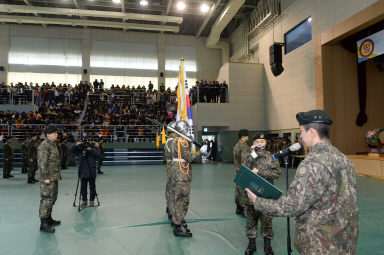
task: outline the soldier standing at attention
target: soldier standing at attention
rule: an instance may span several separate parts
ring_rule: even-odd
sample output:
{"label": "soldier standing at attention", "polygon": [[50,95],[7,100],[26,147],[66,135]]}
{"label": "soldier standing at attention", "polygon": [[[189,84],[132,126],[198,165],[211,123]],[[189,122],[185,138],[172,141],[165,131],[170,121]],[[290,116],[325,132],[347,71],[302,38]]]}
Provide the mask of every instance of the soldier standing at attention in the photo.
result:
{"label": "soldier standing at attention", "polygon": [[61,145],[61,151],[62,155],[61,156],[61,169],[67,169],[68,152],[68,149],[67,142],[66,138],[63,138]]}
{"label": "soldier standing at attention", "polygon": [[13,143],[13,137],[10,137],[10,136],[6,138],[6,142],[3,148],[4,152],[4,159],[3,174],[3,178],[7,178],[14,177],[14,176],[10,174],[10,173],[12,169],[13,156],[14,152]]}
{"label": "soldier standing at attention", "polygon": [[[190,188],[192,176],[192,171],[190,163],[191,163],[197,159],[203,154],[207,152],[207,146],[203,145],[198,153],[192,153],[188,141],[180,137],[176,137],[172,142],[171,152],[173,156],[170,168],[171,182],[172,192],[170,201],[171,207],[169,208],[172,216],[172,221],[174,228],[174,235],[181,237],[191,237],[192,233],[188,230],[184,220],[184,218],[188,210],[189,204]],[[175,129],[185,135],[189,135],[189,126],[187,122],[183,120],[176,121]]]}
{"label": "soldier standing at attention", "polygon": [[29,140],[29,138],[27,137],[25,137],[23,142],[21,146],[22,152],[22,169],[21,173],[27,173],[28,165],[28,155],[27,148]]}
{"label": "soldier standing at attention", "polygon": [[29,141],[27,149],[29,161],[28,175],[28,179],[27,183],[29,183],[33,184],[36,182],[38,182],[39,181],[35,179],[35,174],[38,168],[37,156],[38,144],[37,138],[37,134],[32,134],[30,142]]}
{"label": "soldier standing at attention", "polygon": [[[170,173],[172,160],[173,158],[171,148],[172,142],[177,136],[177,134],[172,131],[167,129],[168,137],[168,138],[164,147],[164,158],[166,161],[167,177],[167,181],[165,193],[166,201],[166,212],[168,216],[168,219],[171,220],[172,218],[169,207],[170,208],[171,207],[170,202],[170,194],[172,193],[171,188],[171,175]],[[171,122],[168,126],[172,128],[175,128],[176,122]]]}
{"label": "soldier standing at attention", "polygon": [[51,215],[53,206],[57,200],[58,190],[58,182],[61,178],[60,171],[60,157],[58,149],[56,142],[58,134],[57,133],[57,129],[54,125],[50,125],[45,129],[45,133],[48,138],[42,142],[38,149],[38,166],[40,178],[40,193],[41,197],[40,204],[39,215],[41,222],[40,231],[52,233],[56,231],[51,226],[59,225],[62,222],[53,220]]}
{"label": "soldier standing at attention", "polygon": [[300,127],[302,141],[309,149],[308,155],[299,165],[295,177],[288,190],[286,195],[277,200],[264,199],[258,197],[247,188],[249,198],[254,204],[255,209],[269,215],[290,217],[296,216],[295,246],[299,253],[304,255],[319,254],[356,254],[358,234],[358,213],[357,182],[353,163],[343,154],[332,145],[329,140],[330,126],[333,122],[329,115],[323,110],[314,110],[307,112],[301,112],[295,115]]}
{"label": "soldier standing at attention", "polygon": [[104,159],[105,157],[104,147],[103,143],[103,139],[101,138],[99,139],[99,143],[100,157],[98,159],[98,167],[97,165],[98,169],[97,174],[102,174],[104,173],[100,170]]}
{"label": "soldier standing at attention", "polygon": [[[235,174],[236,176],[241,166],[241,159],[243,154],[249,152],[250,148],[247,144],[249,137],[248,139],[249,131],[245,129],[241,129],[238,135],[239,139],[236,145],[234,146],[233,150],[234,160],[235,170]],[[237,207],[236,210],[236,214],[239,215],[243,215],[244,217],[244,209],[242,204],[241,203],[240,198],[240,194],[242,189],[237,185],[236,184],[235,195],[235,202]]]}
{"label": "soldier standing at attention", "polygon": [[[256,250],[256,242],[258,221],[260,220],[261,224],[260,231],[264,239],[264,251],[266,255],[273,255],[274,253],[271,246],[271,241],[274,235],[272,228],[272,217],[266,215],[261,212],[254,209],[253,204],[248,198],[246,190],[241,190],[241,201],[244,206],[245,215],[247,219],[246,232],[249,242],[248,246],[245,252],[246,255],[252,255]],[[242,157],[242,164],[249,168],[272,184],[274,179],[277,179],[281,173],[281,169],[278,160],[274,160],[271,153],[265,149],[267,144],[267,142],[263,134],[254,136],[252,148],[248,153],[244,153]]]}

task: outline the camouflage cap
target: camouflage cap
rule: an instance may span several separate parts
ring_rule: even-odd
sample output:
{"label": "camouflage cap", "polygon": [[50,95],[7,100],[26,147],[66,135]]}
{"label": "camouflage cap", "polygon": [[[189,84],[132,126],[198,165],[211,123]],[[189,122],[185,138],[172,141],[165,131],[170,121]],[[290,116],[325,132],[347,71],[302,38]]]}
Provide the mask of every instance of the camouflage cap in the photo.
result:
{"label": "camouflage cap", "polygon": [[297,114],[296,113],[296,118],[300,126],[312,123],[324,123],[330,125],[334,122],[333,121],[332,119],[325,111],[321,110],[310,110],[312,111],[305,112],[301,112]]}
{"label": "camouflage cap", "polygon": [[57,127],[53,125],[48,125],[45,130],[45,134],[50,134],[54,133],[58,131]]}

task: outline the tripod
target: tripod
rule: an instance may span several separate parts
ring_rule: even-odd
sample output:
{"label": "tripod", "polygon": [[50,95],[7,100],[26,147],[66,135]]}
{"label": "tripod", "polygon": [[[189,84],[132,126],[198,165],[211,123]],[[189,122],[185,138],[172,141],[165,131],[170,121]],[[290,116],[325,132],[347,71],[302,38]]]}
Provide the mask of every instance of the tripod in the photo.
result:
{"label": "tripod", "polygon": [[[287,217],[287,249],[288,255],[290,255],[292,251],[291,246],[290,226],[290,219],[291,218]],[[286,193],[288,190],[289,185],[288,182],[288,164],[289,154],[284,156],[284,161],[286,177]]]}
{"label": "tripod", "polygon": [[[73,206],[78,208],[78,212],[85,208],[81,208],[81,192],[79,195],[79,202],[78,206],[76,204],[76,199],[78,191],[80,179],[82,178],[78,177],[78,181],[77,183],[75,195],[73,203]],[[80,157],[80,169],[82,169],[84,161],[85,156],[83,153]],[[97,203],[98,208],[100,206],[100,202],[98,198],[98,195],[95,189],[95,196],[97,200],[98,205]]]}

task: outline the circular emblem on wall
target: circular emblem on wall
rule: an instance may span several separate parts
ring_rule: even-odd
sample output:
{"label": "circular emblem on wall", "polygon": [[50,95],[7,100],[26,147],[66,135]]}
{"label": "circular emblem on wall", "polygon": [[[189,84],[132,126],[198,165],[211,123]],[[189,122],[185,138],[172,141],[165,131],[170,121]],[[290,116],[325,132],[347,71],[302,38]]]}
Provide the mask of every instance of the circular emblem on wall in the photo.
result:
{"label": "circular emblem on wall", "polygon": [[360,52],[361,56],[366,58],[373,54],[374,48],[374,44],[373,40],[369,39],[365,39],[360,45]]}

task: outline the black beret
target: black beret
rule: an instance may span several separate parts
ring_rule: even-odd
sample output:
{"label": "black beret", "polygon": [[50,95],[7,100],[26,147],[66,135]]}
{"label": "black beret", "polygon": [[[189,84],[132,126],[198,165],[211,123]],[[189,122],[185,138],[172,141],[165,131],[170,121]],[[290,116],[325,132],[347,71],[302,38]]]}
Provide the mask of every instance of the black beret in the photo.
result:
{"label": "black beret", "polygon": [[252,141],[254,141],[258,139],[266,139],[264,134],[258,134],[254,136]]}
{"label": "black beret", "polygon": [[331,117],[324,111],[322,110],[310,110],[312,111],[305,112],[301,112],[297,114],[296,113],[296,118],[299,124],[300,125],[304,125],[312,123],[324,123],[330,125],[334,122],[333,121]]}
{"label": "black beret", "polygon": [[248,136],[249,135],[249,131],[246,129],[242,129],[240,130],[238,136],[239,134],[239,138],[241,138],[243,136]]}
{"label": "black beret", "polygon": [[45,134],[49,134],[54,133],[58,131],[57,127],[53,125],[48,125],[45,130]]}

